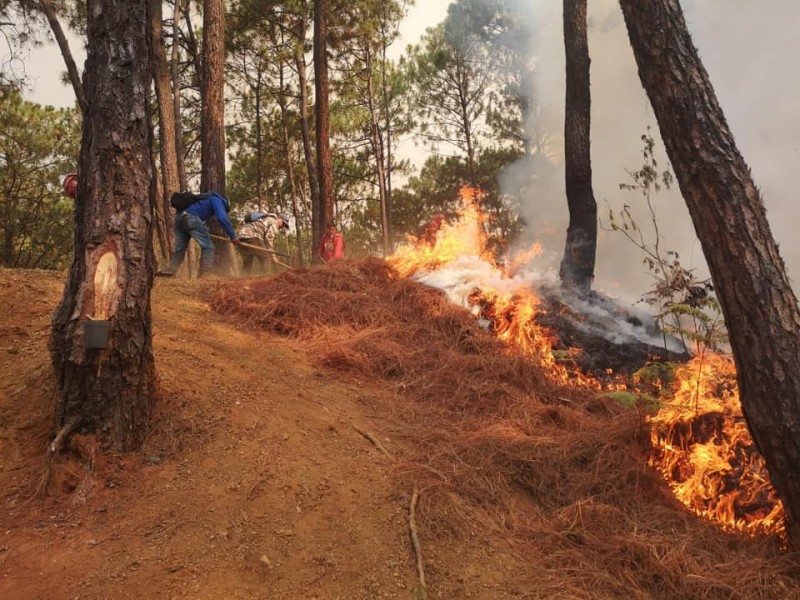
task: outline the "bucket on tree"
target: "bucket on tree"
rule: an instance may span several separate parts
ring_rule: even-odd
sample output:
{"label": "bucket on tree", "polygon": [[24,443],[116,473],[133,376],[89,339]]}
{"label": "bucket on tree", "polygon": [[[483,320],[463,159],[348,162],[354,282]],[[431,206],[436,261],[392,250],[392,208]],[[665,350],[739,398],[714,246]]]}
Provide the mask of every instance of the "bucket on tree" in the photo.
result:
{"label": "bucket on tree", "polygon": [[85,348],[89,350],[103,349],[107,347],[109,337],[111,321],[107,320],[88,320],[84,322]]}

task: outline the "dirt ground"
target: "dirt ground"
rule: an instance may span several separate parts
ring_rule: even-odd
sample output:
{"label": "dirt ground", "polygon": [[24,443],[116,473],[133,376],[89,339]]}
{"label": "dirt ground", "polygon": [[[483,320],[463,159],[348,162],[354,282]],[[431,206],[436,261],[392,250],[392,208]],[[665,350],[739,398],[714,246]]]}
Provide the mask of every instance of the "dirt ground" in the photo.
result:
{"label": "dirt ground", "polygon": [[[390,432],[398,430],[390,392],[372,381],[340,380],[315,369],[302,349],[290,339],[254,330],[209,311],[207,300],[215,283],[157,280],[153,300],[155,355],[163,396],[144,450],[132,455],[108,456],[90,439],[77,436],[72,442],[85,460],[61,460],[53,466],[47,498],[37,497],[51,431],[54,389],[47,348],[50,318],[63,289],[64,273],[0,270],[0,488],[4,507],[0,516],[0,598],[46,600],[151,598],[234,599],[364,599],[420,597],[407,516],[412,490],[388,459],[355,428],[369,432],[392,452],[398,447]],[[430,598],[539,598],[524,576],[525,564],[500,535],[477,530],[455,542],[420,531]]]}

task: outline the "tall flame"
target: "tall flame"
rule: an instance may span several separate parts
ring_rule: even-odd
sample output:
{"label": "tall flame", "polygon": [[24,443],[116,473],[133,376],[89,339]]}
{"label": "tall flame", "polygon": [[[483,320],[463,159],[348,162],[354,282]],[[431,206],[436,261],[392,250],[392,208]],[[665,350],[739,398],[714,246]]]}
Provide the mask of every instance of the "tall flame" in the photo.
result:
{"label": "tall flame", "polygon": [[762,457],[754,451],[752,440],[743,418],[739,401],[735,368],[729,357],[705,354],[696,357],[676,371],[677,386],[674,395],[651,420],[651,441],[654,449],[650,463],[662,473],[678,499],[695,513],[719,522],[728,528],[754,533],[773,533],[783,530],[783,512],[782,505],[770,483]]}
{"label": "tall flame", "polygon": [[[463,188],[460,193],[462,209],[458,219],[441,227],[432,243],[411,236],[388,260],[404,276],[414,275],[422,281],[445,289],[453,300],[470,308],[501,339],[513,347],[525,353],[544,366],[555,379],[565,380],[569,377],[566,369],[557,363],[552,352],[552,334],[536,322],[536,316],[543,311],[540,300],[530,287],[529,282],[513,277],[515,267],[541,253],[541,245],[535,244],[527,251],[511,259],[503,270],[495,262],[495,258],[487,248],[487,237],[484,230],[484,217],[477,203],[482,193],[476,188]],[[578,373],[573,376],[587,382],[594,380]]]}

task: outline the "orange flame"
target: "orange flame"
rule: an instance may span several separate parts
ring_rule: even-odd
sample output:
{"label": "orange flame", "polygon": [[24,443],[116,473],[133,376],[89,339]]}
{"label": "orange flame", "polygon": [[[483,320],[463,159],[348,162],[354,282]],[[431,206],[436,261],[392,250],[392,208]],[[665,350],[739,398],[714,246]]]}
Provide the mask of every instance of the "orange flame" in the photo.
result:
{"label": "orange flame", "polygon": [[[489,327],[497,336],[514,348],[530,356],[545,368],[554,379],[565,381],[570,377],[565,368],[556,362],[552,350],[553,338],[549,331],[537,323],[536,318],[542,311],[540,300],[533,291],[520,285],[509,285],[507,289],[490,289],[485,286],[473,288],[466,300],[479,316],[490,323]],[[496,276],[498,282],[506,277],[494,264],[492,253],[487,250],[487,237],[483,226],[485,219],[477,202],[481,196],[480,190],[473,188],[463,188],[460,193],[462,209],[458,219],[440,228],[432,244],[422,239],[411,237],[388,260],[403,276],[440,270],[462,257],[471,256],[481,258]],[[541,245],[535,244],[528,251],[515,257],[512,264],[516,266],[541,253]],[[596,387],[594,380],[576,372],[572,377],[575,382],[590,383]]]}
{"label": "orange flame", "polygon": [[436,236],[435,242],[431,244],[409,235],[406,244],[400,246],[388,260],[403,276],[408,276],[418,271],[432,271],[462,256],[485,257],[486,237],[483,227],[484,219],[477,202],[481,195],[479,189],[466,187],[461,190],[460,195],[462,210],[457,221],[451,224],[443,223]]}
{"label": "orange flame", "polygon": [[727,528],[753,533],[774,533],[783,530],[783,507],[769,481],[763,458],[756,453],[740,408],[735,368],[729,357],[705,354],[694,358],[676,371],[677,387],[674,395],[650,421],[652,425],[651,438],[654,450],[649,463],[661,472],[680,501],[698,515],[717,521]]}

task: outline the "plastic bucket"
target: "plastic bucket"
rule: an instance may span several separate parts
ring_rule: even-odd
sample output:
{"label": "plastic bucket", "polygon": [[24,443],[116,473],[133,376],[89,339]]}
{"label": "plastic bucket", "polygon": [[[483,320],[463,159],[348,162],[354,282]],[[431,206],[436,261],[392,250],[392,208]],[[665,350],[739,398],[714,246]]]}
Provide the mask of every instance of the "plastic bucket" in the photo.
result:
{"label": "plastic bucket", "polygon": [[109,337],[111,321],[107,320],[88,320],[84,322],[85,348],[89,350],[103,349],[107,347]]}

